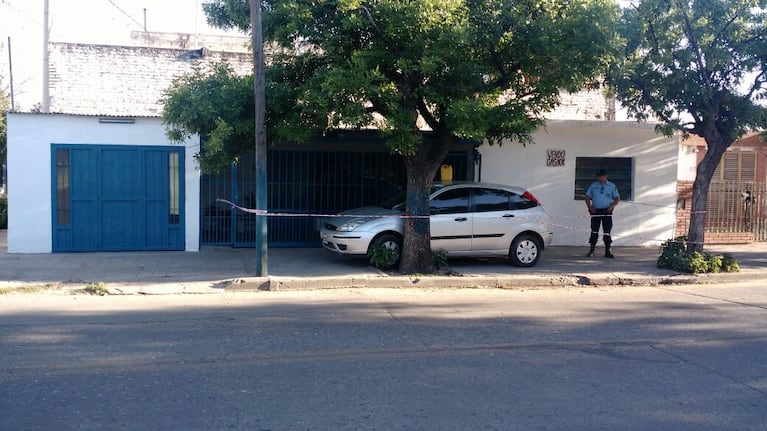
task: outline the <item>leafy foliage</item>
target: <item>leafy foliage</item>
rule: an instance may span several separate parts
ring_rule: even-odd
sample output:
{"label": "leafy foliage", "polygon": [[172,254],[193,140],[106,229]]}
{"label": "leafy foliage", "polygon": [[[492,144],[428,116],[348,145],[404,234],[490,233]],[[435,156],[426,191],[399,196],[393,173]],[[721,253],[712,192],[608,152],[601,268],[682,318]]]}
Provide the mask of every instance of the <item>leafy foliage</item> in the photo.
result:
{"label": "leafy foliage", "polygon": [[693,190],[692,217],[688,234],[690,247],[701,252],[704,242],[704,219],[709,183],[724,151],[748,130],[764,128],[767,123],[767,107],[759,101],[767,99],[767,0],[643,0],[625,9],[621,21],[620,30],[626,55],[611,75],[618,97],[631,114],[640,120],[655,119],[660,121],[659,129],[668,135],[678,131],[684,136],[695,134],[705,139],[708,150],[698,167]]}
{"label": "leafy foliage", "polygon": [[173,142],[181,143],[196,133],[205,141],[202,150],[197,156],[203,170],[218,171],[228,166],[239,158],[254,142],[254,106],[252,77],[239,77],[225,61],[204,66],[195,65],[191,71],[173,79],[171,87],[165,92],[162,102],[164,106],[163,117],[168,138]]}
{"label": "leafy foliage", "polygon": [[661,253],[657,261],[657,267],[687,273],[718,273],[722,271],[727,272],[737,272],[740,270],[737,261],[729,254],[719,255],[704,254],[694,250],[688,250],[686,246],[687,237],[681,236],[672,240],[668,240],[663,243],[661,247]]}
{"label": "leafy foliage", "polygon": [[394,260],[396,259],[395,251],[392,250],[382,245],[370,247],[368,254],[368,258],[369,264],[376,268],[383,270],[387,270],[392,268]]}
{"label": "leafy foliage", "polygon": [[6,161],[7,153],[7,113],[10,108],[10,100],[5,91],[2,80],[0,78],[0,166]]}
{"label": "leafy foliage", "polygon": [[682,236],[666,241],[661,245],[661,253],[657,261],[657,267],[667,269],[672,269],[674,260],[679,256],[686,253],[686,247],[685,245],[686,237]]}
{"label": "leafy foliage", "polygon": [[84,291],[92,295],[103,296],[109,295],[110,293],[105,283],[101,282],[96,283],[89,283],[85,286]]}

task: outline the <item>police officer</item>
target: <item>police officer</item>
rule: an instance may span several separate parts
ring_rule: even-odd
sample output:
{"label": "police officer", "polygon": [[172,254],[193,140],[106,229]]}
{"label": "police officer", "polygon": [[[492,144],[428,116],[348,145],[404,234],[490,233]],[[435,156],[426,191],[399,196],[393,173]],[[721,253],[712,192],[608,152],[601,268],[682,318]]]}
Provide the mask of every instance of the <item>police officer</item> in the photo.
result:
{"label": "police officer", "polygon": [[604,168],[597,171],[597,181],[593,182],[588,188],[585,193],[585,200],[588,210],[591,215],[591,232],[589,240],[590,250],[586,257],[592,257],[594,254],[600,227],[600,223],[603,231],[603,239],[605,246],[605,257],[610,258],[615,258],[611,251],[611,232],[613,225],[613,210],[620,200],[618,189],[613,183],[607,180],[607,172]]}

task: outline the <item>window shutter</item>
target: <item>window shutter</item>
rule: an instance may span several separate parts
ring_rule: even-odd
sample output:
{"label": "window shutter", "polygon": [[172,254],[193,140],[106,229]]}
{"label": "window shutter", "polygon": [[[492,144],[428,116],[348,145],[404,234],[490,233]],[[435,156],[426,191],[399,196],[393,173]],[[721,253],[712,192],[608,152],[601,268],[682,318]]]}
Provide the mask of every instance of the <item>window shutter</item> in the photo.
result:
{"label": "window shutter", "polygon": [[740,173],[741,175],[740,180],[750,182],[755,181],[756,177],[756,152],[742,152],[741,155],[741,166]]}
{"label": "window shutter", "polygon": [[751,151],[747,152],[742,152],[726,151],[722,158],[714,173],[713,180],[728,181],[744,181],[748,182],[755,181],[756,177],[756,160],[757,162],[756,152]]}
{"label": "window shutter", "polygon": [[723,174],[722,179],[726,181],[737,181],[739,176],[739,153],[727,152],[723,155],[723,159],[720,165],[723,165]]}

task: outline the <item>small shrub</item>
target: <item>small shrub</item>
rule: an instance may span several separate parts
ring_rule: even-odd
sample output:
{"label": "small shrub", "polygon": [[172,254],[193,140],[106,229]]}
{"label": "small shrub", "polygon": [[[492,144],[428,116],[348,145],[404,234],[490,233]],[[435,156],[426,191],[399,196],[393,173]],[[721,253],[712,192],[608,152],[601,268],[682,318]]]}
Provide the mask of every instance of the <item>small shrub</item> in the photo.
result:
{"label": "small shrub", "polygon": [[739,272],[740,268],[738,263],[733,256],[725,253],[722,257],[722,270],[725,272]]}
{"label": "small shrub", "polygon": [[671,240],[665,241],[661,246],[661,253],[657,261],[657,267],[667,269],[674,269],[674,262],[676,258],[686,253],[686,247],[685,243],[687,238],[686,236],[681,236]]}
{"label": "small shrub", "polygon": [[98,283],[90,283],[86,286],[84,290],[88,293],[93,295],[104,296],[110,294],[104,282],[100,282]]}
{"label": "small shrub", "polygon": [[441,250],[433,251],[432,253],[435,265],[437,269],[444,268],[448,268],[449,266],[447,254],[446,250],[439,249]]}
{"label": "small shrub", "polygon": [[393,262],[395,258],[395,252],[383,246],[377,246],[375,247],[371,247],[368,253],[369,263],[376,268],[383,270],[389,269],[393,266]]}
{"label": "small shrub", "polygon": [[676,257],[673,262],[673,269],[680,272],[693,273],[706,273],[708,270],[708,265],[706,259],[700,252],[694,251],[691,252],[687,252]]}
{"label": "small shrub", "polygon": [[708,272],[713,273],[720,273],[722,266],[722,257],[718,255],[712,255],[706,254],[705,256],[708,266]]}
{"label": "small shrub", "polygon": [[657,261],[657,267],[667,269],[671,269],[675,271],[695,274],[702,273],[737,272],[740,270],[738,262],[731,256],[727,254],[723,255],[718,255],[702,254],[696,251],[687,251],[685,243],[687,238],[683,235],[672,240],[665,241],[661,246],[661,253]]}

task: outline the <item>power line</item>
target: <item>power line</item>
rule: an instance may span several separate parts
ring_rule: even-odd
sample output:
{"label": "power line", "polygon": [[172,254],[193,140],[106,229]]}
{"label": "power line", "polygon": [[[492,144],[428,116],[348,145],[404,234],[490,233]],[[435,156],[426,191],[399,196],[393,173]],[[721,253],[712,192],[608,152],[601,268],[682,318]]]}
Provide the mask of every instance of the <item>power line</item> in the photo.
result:
{"label": "power line", "polygon": [[11,11],[16,13],[22,15],[34,23],[40,25],[40,21],[36,18],[30,15],[26,12],[17,8],[10,3],[9,1],[5,0],[0,0],[0,4],[3,4],[7,6]]}
{"label": "power line", "polygon": [[142,24],[135,19],[129,14],[121,8],[112,0],[106,0],[117,9],[124,15],[136,24],[143,30],[146,31],[146,29],[143,24]]}

